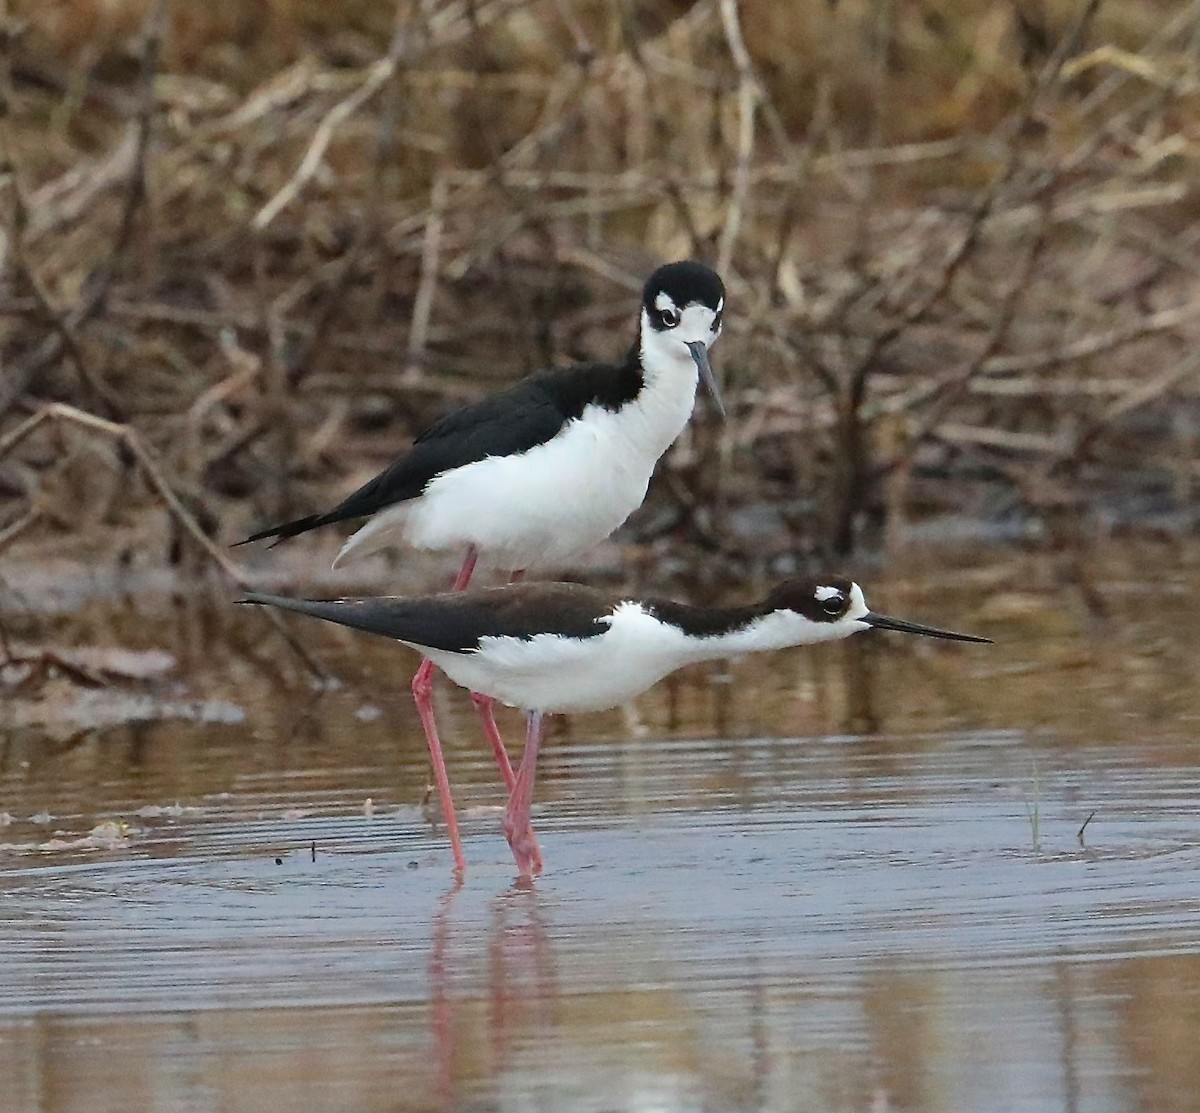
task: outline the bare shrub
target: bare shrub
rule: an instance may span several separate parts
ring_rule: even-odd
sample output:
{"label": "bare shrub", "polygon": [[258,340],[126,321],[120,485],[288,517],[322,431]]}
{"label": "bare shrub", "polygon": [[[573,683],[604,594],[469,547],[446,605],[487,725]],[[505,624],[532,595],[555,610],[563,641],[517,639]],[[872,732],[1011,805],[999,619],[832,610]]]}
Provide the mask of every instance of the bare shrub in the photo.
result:
{"label": "bare shrub", "polygon": [[[718,264],[732,292],[726,337],[717,353],[735,418],[726,427],[701,416],[671,455],[636,526],[639,537],[669,536],[751,564],[906,540],[914,523],[951,518],[981,531],[1194,524],[1200,298],[1190,165],[1194,161],[1200,9],[1196,4],[974,0],[942,15],[923,3],[776,4],[771,0],[403,0],[391,11],[376,3],[166,3],[31,0],[10,4],[4,20],[0,440],[50,403],[64,403],[135,433],[198,525],[226,541],[263,521],[327,504],[378,467],[416,430],[449,407],[549,362],[618,352],[630,339],[631,306],[646,270],[665,258],[698,255]],[[81,522],[70,474],[81,430],[48,421],[0,458],[0,545],[31,545],[73,530],[80,551],[113,555],[117,527],[154,503],[155,491],[123,481]],[[118,480],[134,468],[118,436],[103,459]]]}

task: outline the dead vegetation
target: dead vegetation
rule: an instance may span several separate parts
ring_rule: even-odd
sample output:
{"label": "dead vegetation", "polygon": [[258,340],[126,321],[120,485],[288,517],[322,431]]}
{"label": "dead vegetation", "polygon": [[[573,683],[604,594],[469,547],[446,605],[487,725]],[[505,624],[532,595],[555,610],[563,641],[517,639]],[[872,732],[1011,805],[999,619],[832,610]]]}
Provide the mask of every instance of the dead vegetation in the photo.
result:
{"label": "dead vegetation", "polygon": [[1081,0],[780,4],[767,0],[440,0],[171,4],[163,0],[10,0],[4,15],[0,299],[0,549],[159,563],[189,550],[238,580],[223,546],[261,522],[321,507],[369,475],[436,414],[520,374],[569,358],[614,354],[629,340],[632,303],[646,270],[667,257],[699,256],[717,263],[732,293],[726,336],[716,353],[734,418],[724,427],[702,414],[668,460],[635,532],[749,563],[905,543],[916,523],[951,520],[978,534],[1061,539],[1119,528],[1192,530],[1200,468],[1200,261],[1194,212],[1200,3]]}

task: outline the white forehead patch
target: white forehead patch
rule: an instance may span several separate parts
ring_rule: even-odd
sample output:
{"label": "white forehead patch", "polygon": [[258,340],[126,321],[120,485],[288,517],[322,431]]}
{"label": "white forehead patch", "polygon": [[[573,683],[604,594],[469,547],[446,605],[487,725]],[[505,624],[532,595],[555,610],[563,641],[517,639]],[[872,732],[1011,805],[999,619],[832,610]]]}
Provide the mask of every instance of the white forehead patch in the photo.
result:
{"label": "white forehead patch", "polygon": [[841,590],[835,587],[827,586],[818,586],[814,592],[816,600],[822,602],[839,597],[843,594]]}
{"label": "white forehead patch", "polygon": [[869,612],[861,588],[856,583],[852,583],[850,590],[850,602],[846,612],[848,617],[857,619]]}
{"label": "white forehead patch", "polygon": [[723,309],[724,301],[723,296],[719,301],[716,310],[717,313],[721,313]]}
{"label": "white forehead patch", "polygon": [[655,304],[656,309],[661,310],[672,308],[677,308],[675,303],[668,293],[661,291],[656,297]]}

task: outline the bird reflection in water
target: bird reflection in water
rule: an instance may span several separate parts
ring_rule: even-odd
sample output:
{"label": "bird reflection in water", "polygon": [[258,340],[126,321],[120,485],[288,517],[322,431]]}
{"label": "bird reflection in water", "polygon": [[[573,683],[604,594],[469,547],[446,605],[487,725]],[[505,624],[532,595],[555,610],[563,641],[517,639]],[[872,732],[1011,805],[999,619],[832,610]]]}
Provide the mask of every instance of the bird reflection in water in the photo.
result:
{"label": "bird reflection in water", "polygon": [[[494,1076],[504,1073],[515,1033],[546,1032],[553,1023],[553,1003],[561,994],[555,959],[538,893],[527,878],[492,898],[487,931],[487,1007],[482,1011],[491,1058],[487,1071]],[[455,910],[464,886],[459,881],[445,893],[432,920],[432,946],[428,965],[431,1029],[439,1095],[447,1108],[456,1104],[458,1082],[472,1070],[462,1070],[460,1036],[467,1033],[475,1044],[475,1025],[479,1018],[478,1001],[468,992],[455,995],[454,983],[468,973],[473,954],[454,951]]]}

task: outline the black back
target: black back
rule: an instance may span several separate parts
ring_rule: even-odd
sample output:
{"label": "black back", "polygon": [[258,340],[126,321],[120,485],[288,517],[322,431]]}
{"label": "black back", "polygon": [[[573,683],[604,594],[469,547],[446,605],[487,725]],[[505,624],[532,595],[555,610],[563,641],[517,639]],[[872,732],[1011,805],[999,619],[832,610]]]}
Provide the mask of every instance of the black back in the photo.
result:
{"label": "black back", "polygon": [[767,609],[760,605],[752,605],[737,607],[701,607],[670,600],[651,599],[639,601],[645,611],[661,622],[675,627],[690,636],[699,637],[719,636],[738,630],[766,613]]}
{"label": "black back", "polygon": [[322,601],[290,598],[251,593],[241,602],[271,605],[430,649],[464,653],[476,650],[484,637],[507,637],[527,640],[539,634],[552,632],[579,639],[598,636],[608,628],[601,620],[613,610],[614,598],[581,585],[565,583],[514,585],[419,597],[372,597]]}

